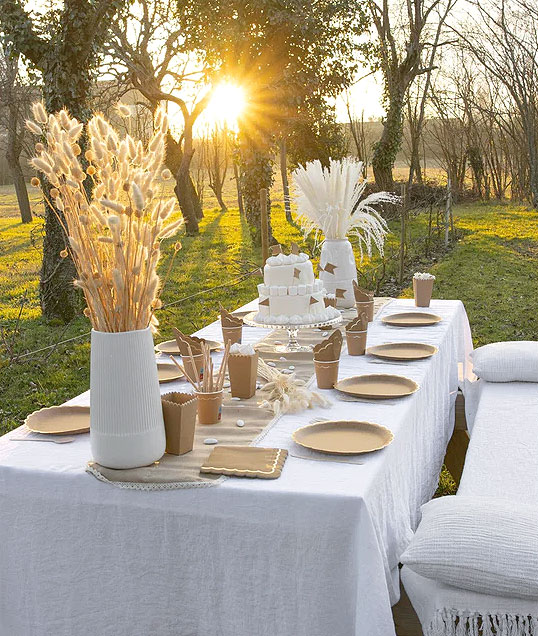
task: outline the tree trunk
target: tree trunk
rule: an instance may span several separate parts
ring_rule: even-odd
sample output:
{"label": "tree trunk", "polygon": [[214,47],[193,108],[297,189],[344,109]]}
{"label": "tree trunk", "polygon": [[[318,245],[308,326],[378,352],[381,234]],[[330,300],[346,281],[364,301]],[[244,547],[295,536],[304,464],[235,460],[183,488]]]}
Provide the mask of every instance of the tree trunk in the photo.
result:
{"label": "tree trunk", "polygon": [[[58,218],[58,214],[65,224],[62,213],[53,209],[45,202],[45,235],[43,245],[43,260],[40,276],[39,294],[42,311],[44,316],[49,319],[58,319],[69,323],[82,309],[81,297],[72,283],[77,276],[76,268],[70,256],[62,258],[59,253],[66,248],[67,238]],[[80,121],[87,122],[90,116],[89,106],[92,82],[92,77],[87,65],[79,61],[76,55],[71,55],[65,50],[60,50],[48,63],[45,69],[43,86],[45,107],[50,114],[65,108]],[[81,137],[80,144],[84,153],[85,140]],[[65,42],[63,46],[69,49],[71,42]]]}
{"label": "tree trunk", "polygon": [[269,246],[274,242],[272,234],[270,208],[270,189],[273,183],[273,165],[269,147],[260,143],[255,145],[252,139],[245,136],[242,140],[241,146],[241,165],[242,169],[241,180],[246,219],[248,224],[254,245],[261,246],[261,224],[260,191],[263,187],[268,190],[268,220]]}
{"label": "tree trunk", "polygon": [[32,223],[32,214],[25,179],[20,163],[20,156],[22,148],[19,138],[19,109],[18,104],[15,99],[12,90],[16,75],[16,66],[14,66],[15,72],[13,76],[13,82],[9,88],[8,103],[8,114],[9,118],[7,130],[7,141],[6,158],[13,180],[22,223]]}
{"label": "tree trunk", "polygon": [[199,233],[198,221],[203,218],[203,212],[198,195],[190,174],[190,166],[194,150],[190,157],[186,157],[178,142],[177,142],[168,131],[167,136],[167,141],[165,163],[174,175],[176,182],[174,192],[178,201],[185,223],[187,234],[192,235]]}
{"label": "tree trunk", "polygon": [[6,159],[8,163],[14,184],[18,204],[22,222],[25,223],[31,223],[33,219],[24,175],[18,158],[12,154],[10,149],[6,154]]}
{"label": "tree trunk", "polygon": [[287,167],[287,148],[286,139],[282,138],[279,145],[280,157],[280,169],[283,188],[284,203],[286,220],[290,223],[294,223],[291,212],[291,205],[289,191],[289,187]]}
{"label": "tree trunk", "polygon": [[404,91],[398,84],[390,91],[388,112],[384,124],[382,135],[379,141],[375,144],[372,165],[376,184],[381,190],[394,191],[394,183],[392,171],[396,157],[401,145],[403,133],[402,119],[404,102]]}
{"label": "tree trunk", "polygon": [[408,184],[410,186],[416,180],[417,183],[422,184],[423,180],[420,157],[420,138],[416,138],[411,140],[411,149],[410,164]]}
{"label": "tree trunk", "polygon": [[241,183],[239,168],[236,161],[234,159],[233,164],[234,178],[236,182],[237,197],[238,203],[238,207],[241,218],[245,216]]}

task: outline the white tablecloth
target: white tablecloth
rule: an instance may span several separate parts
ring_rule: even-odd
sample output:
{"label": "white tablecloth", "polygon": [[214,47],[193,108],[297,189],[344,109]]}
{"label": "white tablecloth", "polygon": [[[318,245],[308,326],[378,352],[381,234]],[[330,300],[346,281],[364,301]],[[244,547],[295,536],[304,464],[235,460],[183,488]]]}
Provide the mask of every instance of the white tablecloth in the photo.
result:
{"label": "white tablecloth", "polygon": [[[399,401],[353,403],[337,401],[334,390],[325,392],[335,400],[330,412],[322,409],[280,417],[259,445],[292,448],[291,433],[317,415],[375,421],[391,429],[395,437],[390,447],[366,457],[361,465],[307,461],[289,457],[280,479],[274,481],[231,479],[216,487],[154,492],[124,490],[102,483],[84,471],[90,455],[88,435],[82,435],[73,443],[64,445],[10,442],[7,435],[0,442],[0,636],[369,636],[393,636],[391,606],[398,598],[398,559],[415,529],[420,505],[433,495],[445,450],[452,428],[451,412],[458,383],[458,367],[472,347],[464,306],[458,301],[433,301],[431,310],[444,317],[439,325],[412,330],[383,326],[378,319],[369,327],[368,346],[391,341],[421,341],[439,345],[439,354],[426,361],[392,365],[377,363],[368,357],[341,357],[340,377],[365,372],[402,373],[420,383],[420,391]],[[267,334],[263,329],[244,328],[244,341],[255,342]],[[385,307],[382,314],[410,307],[413,301],[398,300]],[[209,337],[220,337],[218,322],[200,332]],[[72,402],[89,403],[87,393]]]}

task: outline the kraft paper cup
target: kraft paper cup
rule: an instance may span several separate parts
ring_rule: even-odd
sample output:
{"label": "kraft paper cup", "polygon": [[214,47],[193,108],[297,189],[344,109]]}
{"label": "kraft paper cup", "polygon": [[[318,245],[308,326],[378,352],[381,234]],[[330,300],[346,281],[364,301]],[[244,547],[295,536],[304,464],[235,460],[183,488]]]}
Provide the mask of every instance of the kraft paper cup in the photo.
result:
{"label": "kraft paper cup", "polygon": [[232,327],[228,327],[222,326],[223,339],[225,345],[229,340],[230,344],[241,343],[242,335],[242,325]]}
{"label": "kraft paper cup", "polygon": [[228,370],[232,397],[238,397],[246,399],[253,397],[256,391],[258,360],[258,351],[253,355],[230,354],[228,360]]}
{"label": "kraft paper cup", "polygon": [[221,419],[222,413],[223,391],[205,393],[201,392],[195,392],[198,398],[198,420],[201,425],[210,425],[218,423]]}
{"label": "kraft paper cup", "polygon": [[193,448],[196,418],[197,408],[197,397],[191,393],[187,393],[171,392],[162,396],[161,400],[162,406],[166,437],[166,453],[177,455],[181,455],[190,452]]}
{"label": "kraft paper cup", "polygon": [[320,361],[314,360],[314,363],[318,388],[323,389],[329,389],[333,388],[338,379],[339,360],[331,361]]}
{"label": "kraft paper cup", "polygon": [[413,287],[415,303],[415,306],[420,307],[429,307],[433,291],[434,279],[417,279],[413,278]]}
{"label": "kraft paper cup", "polygon": [[368,321],[372,322],[374,318],[374,300],[369,301],[356,301],[355,306],[356,304],[357,315],[360,316],[362,312],[366,313]]}
{"label": "kraft paper cup", "polygon": [[367,335],[367,331],[346,331],[346,337],[348,353],[349,355],[354,356],[364,355],[365,354]]}
{"label": "kraft paper cup", "polygon": [[182,361],[185,372],[189,379],[194,382],[202,380],[204,376],[203,361],[203,354],[193,355],[194,363],[194,367],[191,357],[189,356],[182,357]]}

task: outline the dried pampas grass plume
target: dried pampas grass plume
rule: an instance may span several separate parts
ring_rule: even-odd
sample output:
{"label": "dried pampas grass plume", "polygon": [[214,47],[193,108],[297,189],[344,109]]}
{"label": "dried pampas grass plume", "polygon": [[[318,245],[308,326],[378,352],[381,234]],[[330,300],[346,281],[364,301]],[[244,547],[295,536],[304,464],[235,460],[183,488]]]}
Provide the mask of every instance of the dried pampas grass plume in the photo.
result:
{"label": "dried pampas grass plume", "polygon": [[[157,273],[161,240],[174,236],[183,224],[182,220],[167,222],[177,208],[174,199],[156,204],[152,203],[156,177],[161,174],[168,120],[165,114],[159,109],[156,116],[157,128],[147,148],[128,135],[123,140],[102,114],[95,114],[86,126],[87,148],[84,156],[89,165],[81,165],[82,148],[79,142],[85,127],[64,110],[48,117],[41,102],[32,106],[34,120],[27,127],[47,140],[46,144],[36,144],[36,156],[29,163],[43,173],[51,186],[49,201],[68,237],[68,247],[60,253],[64,259],[70,252],[77,269],[78,278],[73,285],[83,290],[87,304],[85,312],[96,330],[110,332],[132,331],[149,327],[155,330],[158,324],[153,312],[162,305],[159,297],[163,286]],[[93,185],[92,197],[87,195],[87,182],[90,178]],[[176,242],[168,271],[178,250]],[[119,112],[129,110],[127,106],[118,104]],[[40,180],[34,176],[31,184],[39,186]]]}
{"label": "dried pampas grass plume", "polygon": [[298,219],[306,236],[314,231],[317,236],[321,232],[327,239],[341,239],[354,235],[358,238],[362,258],[364,247],[370,256],[373,242],[382,254],[388,228],[385,221],[373,206],[385,203],[394,204],[400,203],[400,198],[392,193],[384,192],[374,193],[362,199],[368,181],[363,177],[364,169],[363,163],[350,158],[339,161],[331,160],[328,168],[323,167],[321,162],[317,160],[298,167],[293,173]]}

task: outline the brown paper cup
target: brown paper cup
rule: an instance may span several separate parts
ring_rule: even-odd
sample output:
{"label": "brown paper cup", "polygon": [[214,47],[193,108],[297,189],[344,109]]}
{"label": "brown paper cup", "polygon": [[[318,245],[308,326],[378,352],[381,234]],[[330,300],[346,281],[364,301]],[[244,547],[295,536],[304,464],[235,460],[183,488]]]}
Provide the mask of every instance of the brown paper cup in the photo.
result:
{"label": "brown paper cup", "polygon": [[346,337],[348,352],[349,355],[354,356],[364,355],[365,354],[367,335],[367,331],[346,331]]}
{"label": "brown paper cup", "polygon": [[338,376],[339,360],[333,361],[320,361],[314,360],[314,363],[318,388],[323,389],[329,389],[334,388],[335,383],[338,381]]}
{"label": "brown paper cup", "polygon": [[247,399],[253,397],[256,391],[258,359],[258,351],[253,355],[247,355],[231,354],[228,359],[228,369],[230,381],[232,397],[238,397]]}
{"label": "brown paper cup", "polygon": [[362,312],[366,313],[369,322],[372,322],[374,318],[374,300],[369,301],[356,301],[355,305],[356,305],[357,314],[359,317]]}
{"label": "brown paper cup", "polygon": [[203,354],[193,355],[194,363],[194,367],[190,356],[182,357],[182,361],[185,372],[190,380],[195,383],[202,380],[204,376],[203,363]]}
{"label": "brown paper cup", "polygon": [[225,346],[228,341],[232,344],[241,343],[242,335],[242,325],[232,327],[228,327],[222,326],[223,339]]}
{"label": "brown paper cup", "polygon": [[434,279],[413,279],[413,287],[415,303],[415,306],[420,307],[429,307],[433,291]]}
{"label": "brown paper cup", "polygon": [[222,412],[223,392],[221,389],[221,391],[206,393],[196,392],[198,399],[198,420],[201,425],[210,425],[218,423],[221,419]]}
{"label": "brown paper cup", "polygon": [[173,392],[163,395],[161,399],[166,436],[166,453],[177,455],[181,455],[192,451],[193,447],[196,418],[197,408],[197,397],[191,393],[185,393]]}

